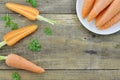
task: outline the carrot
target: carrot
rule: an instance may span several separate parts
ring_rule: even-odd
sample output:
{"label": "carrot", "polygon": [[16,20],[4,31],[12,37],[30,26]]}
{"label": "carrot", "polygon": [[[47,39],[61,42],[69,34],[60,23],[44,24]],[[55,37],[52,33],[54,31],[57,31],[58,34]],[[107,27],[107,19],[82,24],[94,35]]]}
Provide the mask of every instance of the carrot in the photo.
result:
{"label": "carrot", "polygon": [[107,7],[101,12],[100,12],[98,16],[97,15],[95,19],[95,23],[96,25],[96,21],[97,23],[106,11],[107,11],[108,7]]}
{"label": "carrot", "polygon": [[12,46],[25,37],[29,35],[35,31],[38,27],[37,25],[28,25],[30,26],[26,26],[22,28],[15,30],[14,30],[10,32],[9,32],[3,36],[3,39],[4,41],[0,43],[0,48],[5,45],[7,44],[8,46]]}
{"label": "carrot", "polygon": [[29,61],[21,56],[14,54],[10,54],[7,56],[0,56],[0,60],[5,60],[5,62],[8,66],[16,68],[22,69],[33,72],[38,73],[42,73],[46,71],[42,68]]}
{"label": "carrot", "polygon": [[113,0],[99,0],[95,1],[95,6],[94,4],[93,8],[90,13],[88,17],[88,22],[90,22],[92,20],[102,11],[109,5],[111,4]]}
{"label": "carrot", "polygon": [[5,4],[6,7],[11,10],[24,16],[30,20],[36,20],[36,19],[41,21],[42,20],[47,22],[51,24],[55,24],[56,22],[52,20],[45,18],[44,17],[39,15],[39,11],[37,9],[30,6],[23,5],[15,3],[9,2]]}
{"label": "carrot", "polygon": [[84,2],[82,8],[82,17],[84,18],[88,15],[92,8],[94,4],[95,0],[84,0]]}
{"label": "carrot", "polygon": [[114,0],[110,6],[109,6],[107,10],[102,16],[99,20],[99,21],[96,22],[96,25],[97,27],[102,26],[110,20],[118,13],[120,12],[120,0]]}
{"label": "carrot", "polygon": [[120,12],[108,22],[104,25],[100,27],[98,27],[98,29],[103,30],[108,28],[120,21]]}

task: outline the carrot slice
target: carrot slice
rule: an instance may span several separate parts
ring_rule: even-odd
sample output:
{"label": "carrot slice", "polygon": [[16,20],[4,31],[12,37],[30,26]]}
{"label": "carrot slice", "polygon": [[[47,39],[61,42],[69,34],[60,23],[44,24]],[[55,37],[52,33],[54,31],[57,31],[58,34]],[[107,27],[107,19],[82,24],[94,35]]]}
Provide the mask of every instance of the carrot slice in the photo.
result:
{"label": "carrot slice", "polygon": [[104,25],[100,27],[98,27],[98,29],[103,30],[104,30],[111,27],[113,25],[120,21],[120,13],[119,13],[108,22]]}
{"label": "carrot slice", "polygon": [[15,3],[6,3],[5,6],[9,9],[20,14],[21,14],[31,20],[36,20],[36,17],[39,13],[40,12],[36,9],[29,6],[20,5]]}
{"label": "carrot slice", "polygon": [[94,2],[96,3],[95,4],[88,17],[88,22],[90,22],[92,20],[102,11],[114,1],[112,0],[98,0]]}
{"label": "carrot slice", "polygon": [[11,10],[24,16],[30,20],[37,20],[35,19],[42,21],[40,20],[45,21],[53,25],[57,22],[56,21],[45,18],[43,16],[39,15],[39,11],[35,8],[28,6],[15,3],[9,2],[5,4],[6,7]]}
{"label": "carrot slice", "polygon": [[38,73],[42,73],[46,71],[42,68],[29,61],[21,56],[14,54],[10,54],[7,56],[0,56],[0,60],[5,60],[6,64],[11,67],[22,69],[33,72]]}
{"label": "carrot slice", "polygon": [[[39,14],[39,11],[37,9],[30,6],[21,5],[16,3],[12,3],[12,2],[6,3],[5,6],[10,9],[13,9],[14,6],[16,6],[17,8],[31,13],[32,14],[36,15],[36,16]],[[15,5],[13,6],[13,5]],[[15,11],[16,12],[16,11]]]}
{"label": "carrot slice", "polygon": [[94,4],[95,0],[84,0],[83,6],[82,9],[82,17],[84,18],[88,15],[92,8]]}
{"label": "carrot slice", "polygon": [[110,6],[109,6],[107,10],[102,16],[99,20],[99,21],[96,22],[96,25],[97,27],[102,26],[110,20],[116,15],[120,12],[120,0],[114,0]]}
{"label": "carrot slice", "polygon": [[9,32],[3,36],[4,41],[0,43],[0,48],[3,46],[7,44],[8,46],[12,46],[25,37],[29,35],[35,31],[37,31],[35,30],[39,27],[36,25],[28,25],[30,26],[26,26],[22,28],[15,30],[14,30],[10,32]]}

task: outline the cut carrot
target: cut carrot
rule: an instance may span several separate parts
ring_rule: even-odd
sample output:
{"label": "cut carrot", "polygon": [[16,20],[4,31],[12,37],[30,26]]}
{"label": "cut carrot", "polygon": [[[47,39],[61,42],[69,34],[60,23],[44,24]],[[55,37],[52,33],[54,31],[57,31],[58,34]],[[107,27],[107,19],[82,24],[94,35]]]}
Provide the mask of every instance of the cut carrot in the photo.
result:
{"label": "cut carrot", "polygon": [[94,4],[95,0],[84,0],[84,2],[82,8],[82,16],[84,19],[87,15],[88,17],[88,15],[92,8]]}
{"label": "cut carrot", "polygon": [[12,67],[26,70],[37,73],[42,73],[46,71],[42,68],[38,66],[24,58],[15,54],[10,54],[7,56],[0,56],[0,60],[7,60],[5,61],[8,66]]}
{"label": "cut carrot", "polygon": [[96,22],[96,25],[97,27],[102,26],[110,20],[116,15],[120,12],[120,0],[114,0],[110,6],[109,6],[107,10],[102,16],[99,20],[99,21]]}
{"label": "cut carrot", "polygon": [[5,4],[7,8],[11,10],[24,16],[30,20],[36,20],[36,19],[41,21],[42,20],[47,22],[51,24],[55,24],[56,22],[52,20],[45,18],[44,17],[39,15],[39,11],[35,8],[28,6],[14,3],[10,2],[9,2]]}
{"label": "cut carrot", "polygon": [[20,5],[15,3],[9,3],[11,2],[7,3],[6,2],[6,7],[11,10],[15,12],[18,12],[24,16],[31,20],[35,20],[37,15],[39,14],[39,11],[35,8],[33,8],[29,6]]}
{"label": "cut carrot", "polygon": [[92,20],[102,11],[108,6],[112,3],[113,0],[96,0],[94,5],[88,17],[88,22],[90,22]]}
{"label": "cut carrot", "polygon": [[119,13],[108,22],[104,25],[100,27],[98,27],[98,29],[103,30],[109,28],[113,25],[120,21],[120,13]]}
{"label": "cut carrot", "polygon": [[12,31],[8,33],[3,36],[4,41],[0,43],[0,48],[5,45],[7,44],[8,46],[12,46],[25,37],[29,35],[35,31],[37,31],[35,30],[39,27],[36,25],[28,25],[30,26],[26,26],[22,28],[15,30]]}

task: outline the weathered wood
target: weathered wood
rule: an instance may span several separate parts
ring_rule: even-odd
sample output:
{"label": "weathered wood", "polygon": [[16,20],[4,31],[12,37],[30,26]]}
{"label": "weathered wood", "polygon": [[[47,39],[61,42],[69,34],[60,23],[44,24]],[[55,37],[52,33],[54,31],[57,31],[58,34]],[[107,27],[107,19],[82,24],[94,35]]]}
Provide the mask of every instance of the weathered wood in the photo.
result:
{"label": "weathered wood", "polygon": [[21,78],[21,80],[120,80],[120,70],[46,70],[46,72],[42,74],[37,74],[23,71],[17,70],[1,70],[0,73],[0,79],[3,80],[12,80],[12,77],[11,76],[13,72],[18,72],[20,74]]}
{"label": "weathered wood", "polygon": [[[76,11],[75,7],[76,3],[76,0],[37,0],[38,6],[37,8],[39,9],[40,13],[60,13],[58,14],[63,13],[75,13]],[[5,3],[11,1],[9,2],[14,2],[27,5],[31,5],[27,3],[26,0],[1,0],[0,3],[0,10],[1,8],[0,13],[12,13],[12,12],[6,9],[4,5]]]}
{"label": "weathered wood", "polygon": [[[20,55],[26,58],[40,66],[41,66],[47,70],[44,74],[36,74],[29,72],[8,67],[5,65],[4,61],[0,61],[0,80],[12,80],[11,76],[13,72],[17,72],[21,75],[22,79],[23,80],[120,80],[120,63],[119,65],[120,57],[120,36],[120,32],[117,33],[113,35],[107,36],[102,36],[96,35],[92,33],[85,29],[79,21],[77,17],[74,13],[76,13],[75,5],[76,1],[77,0],[37,0],[38,4],[38,8],[42,14],[43,16],[57,20],[57,24],[53,26],[48,24],[44,22],[36,21],[30,21],[24,17],[14,13],[11,11],[5,8],[4,4],[9,1],[18,3],[22,4],[31,5],[25,2],[27,0],[1,0],[0,3],[0,17],[8,13],[13,17],[15,18],[15,22],[19,23],[19,27],[32,24],[38,24],[39,28],[36,32],[20,41],[15,45],[11,47],[6,46],[1,49],[0,51],[0,55],[6,55],[10,53],[15,53]],[[32,52],[28,50],[27,46],[28,44],[31,39],[38,39],[40,42],[42,46],[42,51],[40,52]],[[10,29],[7,29],[3,26],[5,26],[4,21],[0,21],[0,41],[2,41],[2,38],[4,34],[10,31]],[[52,28],[53,34],[52,36],[47,36],[43,31],[43,30],[46,26]]]}
{"label": "weathered wood", "polygon": [[[28,37],[22,40],[14,46],[13,47],[9,47],[5,46],[2,50],[0,50],[1,55],[6,55],[12,52],[12,53],[16,53],[23,56],[28,59],[37,64],[42,66],[46,69],[120,69],[120,63],[119,65],[120,55],[119,56],[120,48],[120,34],[119,32],[116,34],[108,36],[102,36],[96,35],[86,30],[79,22],[76,16],[77,15],[69,14],[65,14],[61,15],[55,14],[42,14],[43,16],[48,17],[49,17],[56,20],[57,22],[58,23],[54,26],[52,26],[46,23],[37,21],[32,22],[23,17],[19,16],[15,14],[11,14],[11,16],[16,18],[16,22],[18,22],[19,26],[24,26],[29,24],[36,23],[39,25],[39,28],[35,33]],[[42,51],[37,53],[29,51],[27,48],[27,45],[31,38],[32,39],[35,38],[39,40],[42,45]],[[2,40],[2,36],[9,31],[8,29],[4,28],[5,23],[4,25],[3,21],[0,21],[0,40]],[[53,31],[53,35],[52,36],[48,36],[43,32],[43,28],[47,26],[49,26],[51,27]],[[10,69],[3,63],[5,62],[0,62],[0,69]],[[4,15],[2,14],[0,14],[0,17]]]}

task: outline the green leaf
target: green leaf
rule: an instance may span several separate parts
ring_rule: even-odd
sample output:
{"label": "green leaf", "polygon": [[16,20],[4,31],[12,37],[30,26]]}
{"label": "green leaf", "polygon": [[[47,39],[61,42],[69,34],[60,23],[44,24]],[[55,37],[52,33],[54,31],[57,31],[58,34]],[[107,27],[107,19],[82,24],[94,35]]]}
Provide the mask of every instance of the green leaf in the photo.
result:
{"label": "green leaf", "polygon": [[12,75],[12,80],[21,80],[20,75],[16,72],[15,71]]}
{"label": "green leaf", "polygon": [[26,0],[26,2],[29,2],[33,7],[37,7],[37,1],[35,0]]}
{"label": "green leaf", "polygon": [[15,30],[18,29],[18,24],[14,22],[12,22],[11,26],[11,30]]}
{"label": "green leaf", "polygon": [[33,39],[29,42],[28,47],[28,49],[34,52],[38,52],[41,51],[41,46],[38,40],[37,39]]}
{"label": "green leaf", "polygon": [[44,33],[47,35],[52,35],[52,31],[50,27],[46,27],[45,29],[44,27]]}
{"label": "green leaf", "polygon": [[6,23],[5,27],[10,27],[11,26],[11,22],[10,21],[6,21],[5,25]]}
{"label": "green leaf", "polygon": [[19,29],[18,28],[18,24],[12,21],[15,19],[11,17],[7,14],[8,15],[3,16],[0,20],[4,20],[5,22],[5,27],[7,27],[11,28],[11,30]]}

